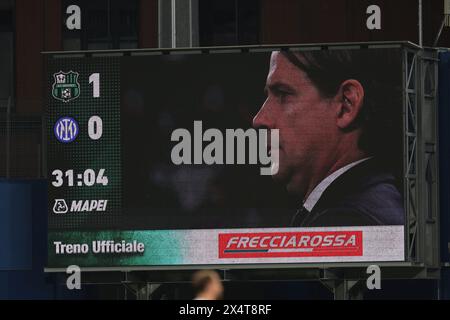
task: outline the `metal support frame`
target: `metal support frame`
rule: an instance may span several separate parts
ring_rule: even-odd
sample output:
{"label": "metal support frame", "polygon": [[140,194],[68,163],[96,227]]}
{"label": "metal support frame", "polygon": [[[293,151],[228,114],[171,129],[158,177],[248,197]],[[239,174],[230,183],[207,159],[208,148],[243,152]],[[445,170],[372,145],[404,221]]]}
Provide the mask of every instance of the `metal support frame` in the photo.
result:
{"label": "metal support frame", "polygon": [[152,300],[152,296],[155,291],[159,288],[160,288],[161,284],[148,283],[148,282],[143,284],[130,282],[122,282],[123,285],[126,291],[125,292],[125,297],[127,301],[128,299],[128,292],[132,292],[132,293],[136,300]]}
{"label": "metal support frame", "polygon": [[349,280],[345,279],[343,280],[321,280],[321,283],[330,290],[333,294],[335,300],[363,300],[363,289],[362,280]]}
{"label": "metal support frame", "polygon": [[418,0],[418,36],[419,46],[422,47],[423,45],[423,9],[422,0]]}
{"label": "metal support frame", "polygon": [[445,14],[444,14],[440,27],[433,43],[433,47],[436,47],[438,43],[444,27],[449,19],[449,15]]}
{"label": "metal support frame", "polygon": [[158,0],[158,13],[159,17],[158,21],[159,37],[159,47],[164,48],[192,47],[197,46],[199,41],[198,18],[198,0]]}
{"label": "metal support frame", "polygon": [[[292,268],[258,269],[217,269],[223,282],[238,281],[243,282],[274,281],[319,281],[333,293],[334,299],[338,300],[355,299],[362,299],[367,278],[366,265],[361,264],[344,266],[336,264],[332,266],[320,265],[303,266],[303,268]],[[140,270],[91,272],[82,270],[82,279],[83,285],[106,285],[121,284],[125,290],[124,299],[149,300],[161,297],[159,290],[164,290],[166,284],[189,284],[191,280],[192,270],[177,270],[167,271],[160,270],[148,271]],[[439,271],[431,273],[421,265],[412,265],[403,263],[396,266],[381,263],[382,281],[387,280],[418,279],[430,278],[437,279],[439,275]],[[65,279],[63,276],[60,280],[60,285],[65,286]]]}
{"label": "metal support frame", "polygon": [[418,196],[416,187],[417,183],[417,102],[418,98],[417,89],[417,65],[418,55],[417,51],[404,50],[404,86],[405,90],[404,95],[405,105],[404,130],[405,134],[404,141],[404,154],[406,158],[404,162],[404,192],[405,210],[408,214],[406,222],[406,244],[407,256],[416,262],[417,254],[417,235],[418,221],[417,202]]}
{"label": "metal support frame", "polygon": [[405,209],[408,214],[406,228],[406,253],[410,261],[424,263],[429,268],[438,268],[439,263],[438,220],[438,196],[437,115],[437,85],[438,81],[437,68],[437,52],[430,50],[416,50],[404,49],[404,115],[404,151],[405,157],[404,161],[405,171],[404,181],[405,195]]}
{"label": "metal support frame", "polygon": [[420,52],[419,56],[420,60],[418,71],[420,80],[419,101],[420,111],[418,119],[420,144],[418,150],[418,154],[420,155],[418,164],[421,171],[419,178],[418,184],[420,200],[421,223],[419,223],[421,235],[420,261],[425,263],[428,268],[439,268],[440,264],[439,235],[439,195],[438,133],[438,127],[437,123],[438,115],[438,55],[435,50],[425,50]]}

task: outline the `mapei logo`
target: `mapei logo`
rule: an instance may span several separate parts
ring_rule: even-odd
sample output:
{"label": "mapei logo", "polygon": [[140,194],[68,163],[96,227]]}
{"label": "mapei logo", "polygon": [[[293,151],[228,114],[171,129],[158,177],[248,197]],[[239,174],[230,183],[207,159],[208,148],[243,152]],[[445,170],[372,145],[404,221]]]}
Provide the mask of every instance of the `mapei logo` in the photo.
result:
{"label": "mapei logo", "polygon": [[64,199],[56,199],[53,208],[53,212],[56,214],[64,214],[70,212],[70,213],[83,212],[105,212],[107,208],[108,200],[72,200],[69,207]]}
{"label": "mapei logo", "polygon": [[79,131],[79,127],[77,122],[74,118],[68,117],[63,117],[59,119],[58,119],[54,126],[54,133],[59,142],[65,143],[69,143],[75,140],[78,135]]}
{"label": "mapei logo", "polygon": [[79,97],[80,93],[80,85],[78,81],[79,73],[71,71],[67,72],[59,71],[58,73],[53,74],[54,82],[52,88],[52,96],[56,99],[64,102],[68,102]]}
{"label": "mapei logo", "polygon": [[55,199],[55,202],[53,208],[53,212],[56,214],[64,214],[68,212],[68,207],[66,201],[63,199]]}
{"label": "mapei logo", "polygon": [[260,233],[233,233],[219,234],[219,258],[268,258],[272,257],[276,258],[287,257],[323,257],[346,256],[363,256],[363,250],[362,231],[324,231],[322,232],[282,232]]}

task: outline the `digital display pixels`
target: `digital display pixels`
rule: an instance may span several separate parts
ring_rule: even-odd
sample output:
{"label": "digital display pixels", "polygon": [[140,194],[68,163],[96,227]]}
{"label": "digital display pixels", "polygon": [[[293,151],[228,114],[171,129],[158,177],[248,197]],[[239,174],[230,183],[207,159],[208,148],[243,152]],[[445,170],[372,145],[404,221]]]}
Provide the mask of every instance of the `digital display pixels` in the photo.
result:
{"label": "digital display pixels", "polygon": [[47,121],[49,194],[49,267],[62,267],[72,264],[94,267],[193,265],[375,261],[404,261],[403,130],[403,94],[402,51],[398,49],[343,49],[339,50],[297,50],[198,54],[182,53],[76,58],[47,56]]}

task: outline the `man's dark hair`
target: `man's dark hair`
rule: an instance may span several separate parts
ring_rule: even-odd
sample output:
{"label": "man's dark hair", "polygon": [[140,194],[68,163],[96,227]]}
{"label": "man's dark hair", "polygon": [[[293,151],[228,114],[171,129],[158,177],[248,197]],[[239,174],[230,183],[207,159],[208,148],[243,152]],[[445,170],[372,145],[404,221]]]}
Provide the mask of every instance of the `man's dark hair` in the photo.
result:
{"label": "man's dark hair", "polygon": [[207,287],[213,280],[213,272],[215,271],[205,270],[204,270],[196,272],[193,276],[192,283],[194,291],[196,295],[200,293],[204,292]]}
{"label": "man's dark hair", "polygon": [[282,51],[283,55],[293,64],[304,72],[319,91],[323,98],[331,98],[336,95],[343,81],[350,79],[358,80],[364,88],[365,95],[362,109],[351,129],[355,128],[362,128],[362,134],[359,141],[359,147],[371,155],[384,156],[392,151],[397,153],[401,150],[402,140],[401,130],[402,126],[402,74],[401,51],[396,49],[363,49],[347,50],[338,50],[290,51]]}

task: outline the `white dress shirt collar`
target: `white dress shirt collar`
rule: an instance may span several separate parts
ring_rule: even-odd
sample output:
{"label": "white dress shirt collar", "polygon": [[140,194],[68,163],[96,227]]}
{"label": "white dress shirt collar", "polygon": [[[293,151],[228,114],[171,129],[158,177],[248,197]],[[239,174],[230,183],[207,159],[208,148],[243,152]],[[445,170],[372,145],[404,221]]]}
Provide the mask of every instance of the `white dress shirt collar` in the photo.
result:
{"label": "white dress shirt collar", "polygon": [[372,157],[368,157],[363,159],[353,162],[337,170],[328,176],[319,183],[313,190],[308,197],[304,202],[303,205],[310,213],[324,192],[329,186],[334,181],[340,176],[353,167],[371,158]]}

